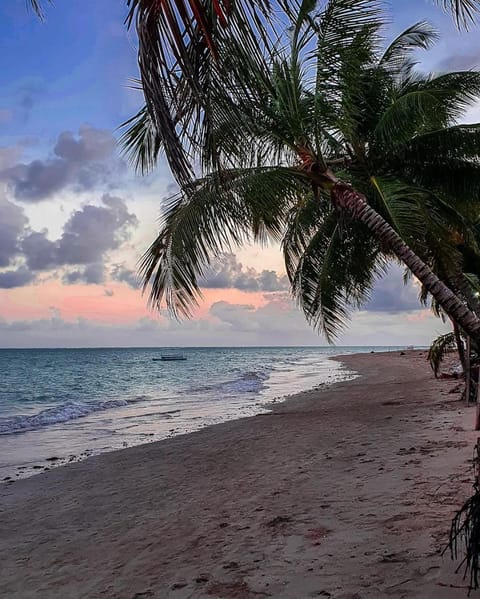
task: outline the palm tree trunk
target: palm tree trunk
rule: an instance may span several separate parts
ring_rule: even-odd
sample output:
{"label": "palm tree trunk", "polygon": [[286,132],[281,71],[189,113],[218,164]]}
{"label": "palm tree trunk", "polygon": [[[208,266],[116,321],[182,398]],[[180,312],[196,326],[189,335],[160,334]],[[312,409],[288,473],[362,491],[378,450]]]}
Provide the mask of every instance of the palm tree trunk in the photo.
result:
{"label": "palm tree trunk", "polygon": [[466,344],[466,359],[465,382],[465,390],[466,404],[468,407],[470,403],[471,389],[471,346],[470,337],[467,337]]}
{"label": "palm tree trunk", "polygon": [[475,314],[468,309],[465,305],[432,271],[407,245],[388,223],[367,202],[364,197],[350,186],[337,180],[332,177],[331,198],[334,205],[351,217],[365,224],[384,246],[388,247],[411,271],[416,278],[421,282],[430,294],[434,297],[451,319],[458,323],[466,333],[476,341],[480,343],[480,321]]}
{"label": "palm tree trunk", "polygon": [[466,363],[465,350],[461,336],[459,327],[457,323],[453,320],[452,321],[453,329],[459,357],[463,372],[465,375],[466,367]]}
{"label": "palm tree trunk", "polygon": [[480,367],[478,370],[477,388],[476,395],[476,412],[475,417],[474,430],[476,431],[480,430]]}

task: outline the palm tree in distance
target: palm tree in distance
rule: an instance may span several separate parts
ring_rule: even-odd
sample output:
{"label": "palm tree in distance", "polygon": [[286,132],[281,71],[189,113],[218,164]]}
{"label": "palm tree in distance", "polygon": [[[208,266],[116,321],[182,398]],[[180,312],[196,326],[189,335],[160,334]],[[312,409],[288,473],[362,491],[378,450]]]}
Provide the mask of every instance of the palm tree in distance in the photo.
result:
{"label": "palm tree in distance", "polygon": [[[472,72],[452,73],[434,78],[415,72],[412,51],[429,47],[436,35],[426,24],[416,24],[396,39],[384,52],[380,52],[382,19],[378,3],[351,1],[351,11],[345,10],[345,2],[330,1],[318,19],[302,10],[290,28],[292,41],[288,49],[280,47],[270,61],[237,47],[223,59],[230,77],[209,85],[208,123],[199,120],[188,134],[198,159],[204,175],[184,187],[183,192],[169,203],[159,235],[142,262],[145,280],[152,284],[151,300],[157,305],[165,298],[173,312],[187,315],[200,294],[196,278],[207,270],[212,256],[247,239],[269,237],[283,242],[287,269],[295,292],[309,320],[322,327],[330,338],[346,319],[349,307],[363,302],[377,274],[384,268],[385,260],[395,256],[409,268],[454,320],[475,338],[479,337],[480,322],[461,300],[436,277],[426,264],[429,252],[442,252],[444,261],[458,257],[453,241],[458,230],[468,239],[468,225],[455,205],[479,197],[480,169],[475,159],[480,133],[479,126],[453,126],[463,110],[480,92],[480,74]],[[122,141],[139,167],[154,164],[160,144],[146,109],[132,122]]]}

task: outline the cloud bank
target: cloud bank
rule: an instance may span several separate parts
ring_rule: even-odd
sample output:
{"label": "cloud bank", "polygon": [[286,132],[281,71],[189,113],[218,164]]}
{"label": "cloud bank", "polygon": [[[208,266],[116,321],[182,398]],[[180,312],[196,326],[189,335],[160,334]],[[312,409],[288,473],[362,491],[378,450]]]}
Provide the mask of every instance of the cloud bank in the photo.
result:
{"label": "cloud bank", "polygon": [[61,236],[55,240],[49,239],[47,230],[39,231],[31,230],[23,208],[5,198],[0,198],[0,267],[9,267],[19,262],[22,264],[17,269],[0,272],[0,288],[10,288],[29,284],[39,272],[44,272],[63,267],[80,267],[65,273],[64,280],[67,284],[82,282],[97,284],[103,282],[105,268],[104,263],[109,252],[117,249],[129,239],[138,222],[136,215],[130,212],[124,199],[105,193],[100,199],[99,205],[88,204],[74,211],[64,225]]}
{"label": "cloud bank", "polygon": [[115,179],[126,168],[116,155],[116,141],[110,131],[98,129],[85,125],[79,128],[78,136],[69,131],[61,132],[53,148],[53,156],[43,160],[37,159],[30,162],[17,162],[0,171],[0,179],[7,183],[15,198],[20,201],[34,203],[50,198],[68,188],[78,191],[90,191],[100,186],[115,187]]}

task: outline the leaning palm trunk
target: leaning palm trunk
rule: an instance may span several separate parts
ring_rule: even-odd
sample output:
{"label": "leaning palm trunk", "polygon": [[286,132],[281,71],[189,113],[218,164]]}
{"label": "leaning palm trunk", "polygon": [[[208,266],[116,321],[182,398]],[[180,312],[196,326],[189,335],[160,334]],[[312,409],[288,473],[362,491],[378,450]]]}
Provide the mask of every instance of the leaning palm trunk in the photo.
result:
{"label": "leaning palm trunk", "polygon": [[458,324],[452,319],[452,324],[459,357],[462,368],[463,373],[465,373],[466,367],[466,361],[465,350],[463,342]]}
{"label": "leaning palm trunk", "polygon": [[472,385],[471,374],[471,338],[467,335],[466,344],[466,358],[465,381],[465,396],[467,407],[470,403]]}
{"label": "leaning palm trunk", "polygon": [[336,207],[350,216],[366,225],[369,229],[384,246],[388,248],[410,269],[413,274],[424,286],[426,290],[430,293],[449,316],[453,320],[470,336],[477,342],[480,342],[480,321],[475,314],[468,309],[465,305],[432,271],[407,245],[388,223],[368,204],[363,196],[347,184],[334,180],[331,189],[331,199]]}

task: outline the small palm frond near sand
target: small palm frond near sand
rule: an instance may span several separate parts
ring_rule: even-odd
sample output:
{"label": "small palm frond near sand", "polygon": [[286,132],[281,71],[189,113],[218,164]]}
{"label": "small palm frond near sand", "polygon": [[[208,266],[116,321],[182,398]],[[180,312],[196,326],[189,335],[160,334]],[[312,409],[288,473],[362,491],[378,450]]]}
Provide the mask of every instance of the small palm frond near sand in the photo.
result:
{"label": "small palm frond near sand", "polygon": [[475,446],[473,462],[475,477],[473,494],[456,514],[452,521],[448,545],[443,552],[450,550],[451,558],[457,561],[462,547],[465,552],[465,555],[458,567],[456,571],[460,571],[465,566],[464,577],[470,576],[469,585],[469,593],[473,590],[477,590],[480,586],[479,581],[480,565],[480,451],[480,438]]}
{"label": "small palm frond near sand", "polygon": [[455,334],[452,332],[438,336],[432,343],[428,352],[428,359],[431,367],[436,377],[437,377],[442,362],[446,354],[450,351],[456,348]]}

